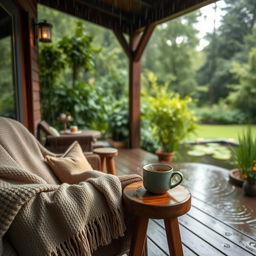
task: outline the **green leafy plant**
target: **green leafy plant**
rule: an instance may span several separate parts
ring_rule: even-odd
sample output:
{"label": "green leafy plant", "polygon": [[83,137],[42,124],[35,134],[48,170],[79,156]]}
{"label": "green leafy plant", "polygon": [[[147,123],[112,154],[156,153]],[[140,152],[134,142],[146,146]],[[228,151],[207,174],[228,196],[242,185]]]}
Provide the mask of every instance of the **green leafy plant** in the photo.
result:
{"label": "green leafy plant", "polygon": [[87,72],[90,71],[94,71],[94,55],[100,51],[93,48],[92,45],[93,37],[86,34],[83,22],[79,21],[77,24],[75,32],[73,36],[66,36],[61,39],[58,45],[63,52],[65,56],[65,60],[68,65],[72,71],[72,86],[78,81],[81,71]]}
{"label": "green leafy plant", "polygon": [[96,88],[91,84],[84,82],[80,82],[82,83],[77,83],[73,86],[63,85],[59,86],[56,90],[56,111],[55,109],[56,115],[56,119],[59,113],[65,112],[69,112],[74,119],[75,124],[81,127],[87,127],[85,128],[91,127],[92,123],[95,123],[95,120],[99,120],[99,116],[103,111],[101,103],[101,98]]}
{"label": "green leafy plant", "polygon": [[122,99],[115,102],[114,103],[112,107],[112,110],[109,115],[109,127],[111,136],[113,140],[118,141],[127,141],[129,133],[129,129],[128,122],[129,118],[128,111],[128,102],[127,98],[122,98]]}
{"label": "green leafy plant", "polygon": [[248,127],[246,131],[244,131],[242,135],[238,137],[239,145],[234,151],[233,150],[235,160],[236,160],[238,168],[239,168],[241,177],[245,178],[246,179],[250,182],[252,183],[256,183],[256,169],[255,165],[256,157],[256,139],[252,134],[251,127]]}
{"label": "green leafy plant", "polygon": [[[43,119],[56,127],[60,124],[56,121],[58,116],[62,113],[69,112],[74,119],[74,123],[80,127],[89,127],[93,129],[98,129],[104,133],[108,128],[107,116],[108,110],[105,96],[100,89],[90,82],[85,82],[85,73],[89,71],[93,71],[94,66],[94,57],[99,52],[92,47],[92,43],[93,37],[88,36],[85,32],[84,24],[78,21],[74,35],[63,37],[59,42],[40,46],[40,72],[41,96]],[[69,75],[71,70],[72,78],[66,75],[67,71]]]}
{"label": "green leafy plant", "polygon": [[45,44],[40,47],[40,53],[39,57],[40,65],[40,79],[41,91],[40,89],[41,96],[42,118],[53,125],[55,124],[56,118],[55,112],[56,106],[56,89],[58,85],[60,77],[61,71],[63,71],[65,67],[65,62],[64,62],[62,53],[55,44]]}
{"label": "green leafy plant", "polygon": [[195,130],[196,126],[196,118],[192,111],[189,110],[189,106],[192,100],[189,96],[182,99],[178,94],[172,93],[168,93],[167,86],[153,86],[153,96],[147,96],[147,99],[149,108],[146,116],[149,121],[152,134],[161,150],[165,152],[175,152],[178,148],[180,144],[186,137],[189,133]]}

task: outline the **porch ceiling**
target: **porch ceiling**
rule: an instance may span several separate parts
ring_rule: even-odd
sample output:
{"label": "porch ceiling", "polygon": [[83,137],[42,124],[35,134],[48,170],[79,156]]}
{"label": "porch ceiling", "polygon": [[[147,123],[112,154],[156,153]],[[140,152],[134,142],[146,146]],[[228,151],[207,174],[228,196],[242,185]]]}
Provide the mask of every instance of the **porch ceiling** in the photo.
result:
{"label": "porch ceiling", "polygon": [[216,1],[217,0],[61,0],[38,0],[39,3],[61,11],[81,18],[110,29],[129,34],[133,33],[133,32],[142,30],[150,24],[158,24],[184,14]]}

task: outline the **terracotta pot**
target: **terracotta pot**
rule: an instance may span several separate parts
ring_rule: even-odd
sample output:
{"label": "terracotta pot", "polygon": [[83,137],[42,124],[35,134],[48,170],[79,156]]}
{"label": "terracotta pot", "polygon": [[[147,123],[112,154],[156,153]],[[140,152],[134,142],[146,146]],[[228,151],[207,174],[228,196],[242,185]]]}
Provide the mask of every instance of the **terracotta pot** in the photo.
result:
{"label": "terracotta pot", "polygon": [[253,197],[256,197],[256,183],[249,183],[248,180],[244,180],[246,181],[243,184],[243,188],[245,195]]}
{"label": "terracotta pot", "polygon": [[124,148],[128,147],[127,146],[127,143],[124,141],[115,141],[111,139],[108,139],[108,141],[112,147],[119,149]]}
{"label": "terracotta pot", "polygon": [[156,153],[157,157],[158,155],[159,162],[167,162],[171,163],[175,154],[175,152],[165,152],[161,150],[157,150]]}

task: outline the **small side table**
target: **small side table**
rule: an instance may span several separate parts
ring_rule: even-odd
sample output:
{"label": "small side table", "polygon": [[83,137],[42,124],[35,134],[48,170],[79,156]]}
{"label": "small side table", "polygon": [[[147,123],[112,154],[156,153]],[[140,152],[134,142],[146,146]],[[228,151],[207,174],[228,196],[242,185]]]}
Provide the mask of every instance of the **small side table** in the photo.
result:
{"label": "small side table", "polygon": [[92,151],[95,153],[99,155],[101,159],[101,166],[100,171],[104,171],[105,167],[105,163],[107,166],[107,173],[115,175],[116,172],[115,167],[115,163],[113,158],[118,155],[118,150],[114,148],[96,148]]}
{"label": "small side table", "polygon": [[164,219],[169,249],[171,255],[179,256],[183,255],[182,245],[179,228],[178,217],[188,212],[191,206],[191,194],[186,188],[180,185],[170,190],[164,194],[159,195],[155,195],[148,192],[146,190],[143,186],[143,182],[139,181],[131,184],[125,187],[123,194],[125,204],[128,211],[132,214],[136,216],[136,224],[133,232],[129,256],[142,256],[143,248],[145,242],[149,217],[150,218],[157,219]]}

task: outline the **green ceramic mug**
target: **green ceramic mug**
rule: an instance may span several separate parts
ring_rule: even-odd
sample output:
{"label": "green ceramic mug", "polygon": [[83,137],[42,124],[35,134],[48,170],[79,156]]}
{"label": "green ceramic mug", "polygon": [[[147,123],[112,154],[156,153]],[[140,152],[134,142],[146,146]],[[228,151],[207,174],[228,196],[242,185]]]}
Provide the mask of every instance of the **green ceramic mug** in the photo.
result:
{"label": "green ceramic mug", "polygon": [[[156,194],[160,194],[164,193],[170,189],[175,187],[181,183],[183,179],[183,174],[178,171],[173,171],[173,167],[167,164],[151,163],[153,164],[148,164],[143,167],[143,184],[146,189],[147,190],[152,193]],[[172,183],[172,179],[175,175],[179,176],[179,180],[175,183]]]}

